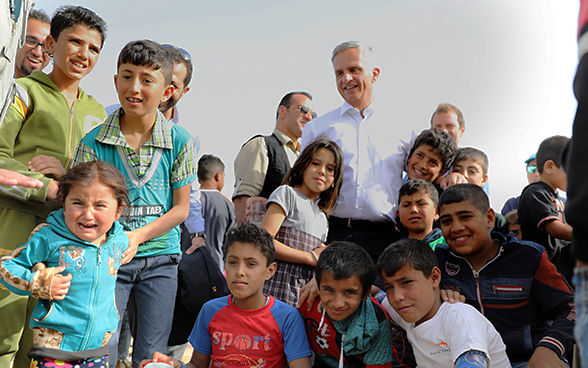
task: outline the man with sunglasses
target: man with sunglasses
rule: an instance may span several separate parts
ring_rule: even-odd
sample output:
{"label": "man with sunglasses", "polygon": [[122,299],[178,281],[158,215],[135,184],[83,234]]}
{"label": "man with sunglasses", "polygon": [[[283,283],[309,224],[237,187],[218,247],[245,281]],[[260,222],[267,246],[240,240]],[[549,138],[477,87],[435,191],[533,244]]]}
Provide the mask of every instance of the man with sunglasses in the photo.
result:
{"label": "man with sunglasses", "polygon": [[16,54],[15,59],[15,78],[22,78],[30,75],[33,71],[42,70],[47,66],[51,58],[48,53],[44,50],[46,37],[50,34],[50,18],[44,11],[32,9],[28,17],[25,42]]}
{"label": "man with sunglasses", "polygon": [[260,197],[266,200],[269,196],[280,184],[284,176],[296,159],[300,151],[300,145],[298,141],[306,124],[317,116],[313,110],[312,95],[304,91],[296,91],[286,94],[280,101],[276,114],[276,127],[270,136],[257,135],[248,140],[241,148],[234,161],[235,184],[232,199],[235,205],[238,226],[246,221],[246,204],[248,199],[254,197]]}

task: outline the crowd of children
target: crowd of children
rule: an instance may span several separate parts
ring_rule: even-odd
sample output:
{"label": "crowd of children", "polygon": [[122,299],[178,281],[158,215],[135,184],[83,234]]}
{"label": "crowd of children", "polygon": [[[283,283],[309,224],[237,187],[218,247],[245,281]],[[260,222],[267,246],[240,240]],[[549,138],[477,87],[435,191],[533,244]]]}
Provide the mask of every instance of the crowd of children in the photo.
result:
{"label": "crowd of children", "polygon": [[[131,292],[135,306],[133,367],[160,360],[176,366],[335,367],[485,367],[564,366],[569,363],[574,342],[574,293],[569,283],[574,265],[569,248],[573,229],[565,222],[564,205],[557,192],[566,190],[567,180],[560,158],[569,138],[558,136],[545,139],[527,165],[528,174],[538,172],[539,178],[524,188],[514,208],[503,215],[491,209],[486,191],[489,161],[484,151],[471,147],[458,148],[454,135],[434,127],[423,131],[396,155],[404,169],[398,194],[397,223],[403,238],[385,249],[374,266],[373,255],[355,243],[337,241],[327,245],[328,218],[336,205],[343,180],[343,152],[335,142],[321,136],[306,145],[281,184],[267,200],[265,217],[259,226],[247,223],[236,227],[233,203],[219,193],[224,185],[224,165],[218,157],[205,154],[198,162],[195,141],[185,129],[166,120],[159,107],[172,96],[173,59],[167,48],[151,40],[130,41],[119,53],[115,85],[121,107],[106,117],[103,107],[79,88],[80,80],[94,68],[105,40],[106,23],[88,8],[66,5],[55,12],[45,47],[53,55],[54,69],[47,75],[40,71],[18,81],[17,98],[0,127],[0,167],[41,181],[24,188],[7,179],[1,188],[0,234],[13,233],[0,245],[10,253],[0,259],[0,282],[9,290],[0,290],[0,367],[42,366],[101,367],[116,364],[118,335]],[[178,285],[177,270],[181,255],[179,226],[190,212],[191,184],[198,177],[208,250],[224,275],[230,294],[204,304],[187,339],[194,349],[188,364],[166,355]],[[466,303],[453,302],[441,292],[461,296]],[[50,214],[45,205],[49,201],[56,206]]]}

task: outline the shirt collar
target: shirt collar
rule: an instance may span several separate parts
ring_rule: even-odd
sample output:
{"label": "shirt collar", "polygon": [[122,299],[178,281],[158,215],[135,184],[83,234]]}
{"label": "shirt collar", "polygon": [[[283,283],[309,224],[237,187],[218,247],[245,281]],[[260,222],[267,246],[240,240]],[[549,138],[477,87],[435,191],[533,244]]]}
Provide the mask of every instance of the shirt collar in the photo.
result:
{"label": "shirt collar", "polygon": [[[349,114],[353,116],[355,114],[361,116],[360,111],[356,108],[352,106],[346,101],[344,101],[343,104],[340,109],[340,115],[342,116],[349,111]],[[365,118],[363,119],[367,119],[371,117],[375,111],[376,102],[375,104],[376,99],[374,99],[370,105],[364,110],[364,114]]]}
{"label": "shirt collar", "polygon": [[299,149],[298,141],[294,141],[288,136],[284,133],[277,129],[274,129],[273,133],[282,144],[295,149],[293,150],[299,151],[300,147]]}
{"label": "shirt collar", "polygon": [[[125,113],[122,107],[113,112],[106,120],[102,126],[96,138],[96,140],[106,144],[115,145],[123,145],[128,146],[120,128],[120,117]],[[144,145],[158,148],[169,149],[173,149],[172,136],[171,131],[172,127],[171,123],[165,119],[162,113],[158,109],[151,136]]]}

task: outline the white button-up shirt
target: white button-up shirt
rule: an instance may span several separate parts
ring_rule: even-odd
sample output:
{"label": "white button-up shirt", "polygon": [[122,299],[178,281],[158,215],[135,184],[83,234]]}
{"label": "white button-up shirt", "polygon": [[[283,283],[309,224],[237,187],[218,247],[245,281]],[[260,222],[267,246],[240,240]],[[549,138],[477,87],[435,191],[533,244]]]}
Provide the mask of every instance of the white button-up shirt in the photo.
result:
{"label": "white button-up shirt", "polygon": [[358,110],[346,102],[340,107],[309,122],[302,132],[302,149],[318,136],[325,136],[338,144],[344,153],[343,183],[333,215],[339,217],[366,220],[377,222],[387,222],[394,221],[398,197],[398,192],[403,182],[402,174],[404,170],[408,144],[399,139],[410,140],[415,134],[407,123],[403,126],[394,120],[393,109],[383,109],[375,113],[375,99],[370,106],[364,110],[364,119]]}

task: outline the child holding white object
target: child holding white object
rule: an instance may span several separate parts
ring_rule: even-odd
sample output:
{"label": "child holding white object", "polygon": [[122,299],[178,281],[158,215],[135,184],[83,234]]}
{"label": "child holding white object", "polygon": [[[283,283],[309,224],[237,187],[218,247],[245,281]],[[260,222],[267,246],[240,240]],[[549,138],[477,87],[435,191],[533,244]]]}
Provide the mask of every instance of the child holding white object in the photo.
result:
{"label": "child holding white object", "polygon": [[[34,335],[34,346],[28,354],[32,358],[31,366],[40,366],[60,360],[81,368],[106,364],[108,352],[107,343],[118,324],[118,313],[115,305],[114,294],[117,271],[121,263],[123,251],[129,246],[129,239],[118,220],[128,200],[125,180],[117,169],[103,161],[91,161],[73,167],[60,179],[57,198],[63,208],[51,213],[47,220],[47,225],[34,234],[28,242],[0,260],[0,282],[15,294],[32,296],[39,299],[29,323]],[[44,267],[31,271],[37,263],[43,263]]]}

